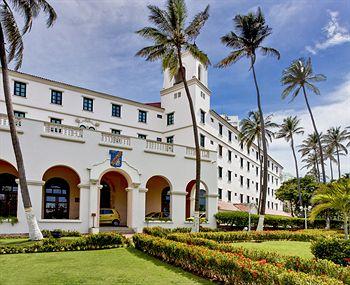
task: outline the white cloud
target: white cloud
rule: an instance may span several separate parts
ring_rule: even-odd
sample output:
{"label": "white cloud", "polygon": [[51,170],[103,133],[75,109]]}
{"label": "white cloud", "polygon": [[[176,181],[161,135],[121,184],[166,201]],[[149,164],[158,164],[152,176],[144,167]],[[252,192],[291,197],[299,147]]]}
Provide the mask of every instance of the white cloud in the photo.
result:
{"label": "white cloud", "polygon": [[[315,118],[317,126],[319,132],[325,133],[327,129],[333,126],[342,126],[342,128],[350,126],[350,117],[346,106],[350,106],[350,74],[346,76],[343,83],[337,87],[329,94],[325,94],[328,98],[320,105],[312,107],[313,114]],[[276,140],[271,144],[270,151],[271,155],[285,167],[285,172],[293,174],[295,173],[294,162],[292,155],[291,149],[288,143],[281,139],[280,140]],[[284,118],[288,116],[298,116],[301,120],[301,126],[303,126],[305,130],[305,134],[296,137],[296,145],[299,145],[301,142],[308,134],[313,132],[311,121],[308,111],[306,109],[298,110],[291,109],[274,112],[274,120],[280,124]],[[342,173],[346,173],[350,172],[350,158],[348,156],[341,159]],[[314,99],[310,96],[311,105],[313,103]],[[299,169],[302,167],[299,158]],[[303,98],[298,98],[299,100],[303,100]],[[334,171],[336,177],[337,172]],[[316,97],[320,100],[320,97]],[[326,167],[328,168],[328,162]]]}
{"label": "white cloud", "polygon": [[325,39],[322,41],[317,42],[312,46],[307,46],[305,47],[307,51],[313,54],[315,54],[320,50],[324,50],[330,47],[350,42],[350,34],[347,28],[343,26],[340,25],[339,20],[339,12],[335,11],[332,11],[328,10],[331,19],[323,29],[323,31],[325,34]]}

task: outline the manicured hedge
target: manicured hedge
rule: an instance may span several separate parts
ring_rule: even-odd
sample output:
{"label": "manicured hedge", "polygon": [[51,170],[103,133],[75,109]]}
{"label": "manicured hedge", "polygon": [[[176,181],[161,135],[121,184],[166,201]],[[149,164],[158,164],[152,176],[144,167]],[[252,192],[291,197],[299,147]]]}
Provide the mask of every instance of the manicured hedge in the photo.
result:
{"label": "manicured hedge", "polygon": [[320,239],[312,243],[311,250],[315,257],[322,259],[326,259],[338,264],[345,266],[350,266],[350,240],[339,239],[333,238],[329,238],[327,239]]}
{"label": "manicured hedge", "polygon": [[243,231],[229,232],[212,232],[190,233],[194,237],[203,238],[213,240],[220,242],[226,242],[249,241],[254,240],[258,241],[275,240],[281,240],[304,241],[312,241],[317,239],[323,236],[325,237],[330,235],[340,237],[344,236],[342,234],[338,234],[334,231],[328,231],[314,230],[312,231],[263,231],[255,232],[257,231],[247,232]]}
{"label": "manicured hedge", "polygon": [[195,246],[190,246],[186,244],[144,234],[136,234],[133,238],[136,248],[158,258],[209,279],[230,284],[268,284],[311,285],[325,285],[334,284],[332,285],[344,284],[339,280],[323,276],[308,275],[304,273],[285,269],[281,267],[270,264],[265,260],[255,261],[238,254],[209,249],[205,247]]}
{"label": "manicured hedge", "polygon": [[53,232],[59,233],[61,236],[62,237],[79,237],[83,235],[80,232],[72,230],[68,230],[56,229],[51,231],[49,230],[42,230],[42,232],[43,236],[48,238],[51,237]]}
{"label": "manicured hedge", "polygon": [[188,244],[189,245],[204,246],[210,249],[239,254],[254,261],[258,261],[265,260],[271,264],[295,271],[316,275],[316,276],[325,275],[341,280],[346,284],[350,284],[350,268],[345,268],[335,264],[333,262],[326,260],[307,259],[294,256],[285,256],[270,252],[260,251],[262,250],[248,249],[225,243],[219,243],[211,240],[200,238],[194,238],[188,234],[169,234],[167,239]]}
{"label": "manicured hedge", "polygon": [[84,236],[73,240],[57,239],[51,237],[43,240],[34,244],[27,246],[10,246],[0,247],[0,254],[32,253],[41,252],[48,252],[71,251],[92,250],[113,248],[123,246],[126,240],[122,235],[114,233],[98,233],[100,234],[90,235]]}
{"label": "manicured hedge", "polygon": [[143,229],[143,233],[151,235],[160,237],[164,237],[171,233],[187,233],[191,232],[191,228],[187,227],[170,229],[161,227],[146,227],[144,228]]}
{"label": "manicured hedge", "polygon": [[[264,225],[266,228],[283,229],[292,228],[296,229],[300,229],[304,228],[304,218],[289,217],[273,215],[265,215]],[[241,229],[248,226],[249,215],[247,212],[235,211],[229,211],[225,212],[219,212],[215,215],[218,225],[226,225],[237,228]],[[308,221],[308,228],[325,228],[327,222],[323,219],[317,219],[314,221]],[[331,222],[331,227],[335,229],[339,229],[343,226],[343,221],[333,220]],[[253,228],[257,225],[259,216],[255,214],[251,214],[251,224]]]}

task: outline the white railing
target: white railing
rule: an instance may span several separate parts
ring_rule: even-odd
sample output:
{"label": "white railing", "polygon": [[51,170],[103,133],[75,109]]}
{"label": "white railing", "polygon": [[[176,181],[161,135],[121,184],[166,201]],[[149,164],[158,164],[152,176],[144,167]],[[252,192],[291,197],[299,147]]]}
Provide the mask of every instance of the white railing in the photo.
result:
{"label": "white railing", "polygon": [[130,137],[126,136],[119,135],[115,134],[107,133],[101,133],[101,143],[115,144],[117,145],[130,146],[131,144],[131,142]]}
{"label": "white railing", "polygon": [[[186,155],[191,157],[195,157],[196,156],[196,152],[195,148],[190,147],[186,147]],[[202,149],[200,150],[201,154],[201,158],[208,158],[210,157],[210,153],[209,150]]]}
{"label": "white railing", "polygon": [[174,152],[173,144],[171,144],[155,141],[146,140],[146,149],[159,152],[172,153]]}
{"label": "white railing", "polygon": [[51,134],[61,136],[71,137],[78,138],[82,138],[83,136],[83,130],[79,128],[75,127],[68,126],[59,124],[49,123],[44,123],[44,132],[48,134]]}
{"label": "white railing", "polygon": [[[0,126],[2,126],[9,127],[9,121],[7,115],[4,114],[0,114]],[[15,118],[15,123],[17,127],[20,127],[21,125],[21,119],[19,118]]]}

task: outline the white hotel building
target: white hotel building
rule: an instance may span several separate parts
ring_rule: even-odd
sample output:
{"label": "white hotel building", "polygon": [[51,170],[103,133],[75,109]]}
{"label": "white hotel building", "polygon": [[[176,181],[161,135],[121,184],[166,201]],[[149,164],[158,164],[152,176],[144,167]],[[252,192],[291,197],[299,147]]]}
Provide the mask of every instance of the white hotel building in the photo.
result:
{"label": "white hotel building", "polygon": [[[87,232],[93,227],[98,232],[100,208],[115,208],[121,215],[120,224],[138,231],[149,225],[159,225],[169,227],[179,227],[191,225],[186,219],[192,215],[194,208],[195,155],[191,119],[183,83],[170,80],[166,71],[159,103],[146,104],[18,72],[10,71],[12,96],[20,141],[23,153],[31,200],[41,229],[54,229],[58,228]],[[206,212],[207,227],[216,227],[214,215],[218,210],[241,210],[249,203],[257,203],[259,195],[258,157],[256,145],[248,149],[239,143],[237,125],[210,109],[211,92],[208,88],[208,71],[188,54],[184,54],[184,64],[188,83],[196,112],[202,149],[202,173],[201,210]],[[13,225],[8,222],[0,223],[0,234],[28,232],[17,179],[18,175],[10,137],[2,86],[0,87],[0,217],[16,216],[19,222]],[[267,213],[282,214],[282,203],[274,197],[274,191],[281,183],[282,166],[269,156],[269,175]],[[144,216],[152,212],[169,212],[169,221],[148,221]],[[121,165],[117,167],[111,166],[110,151],[122,151]]]}

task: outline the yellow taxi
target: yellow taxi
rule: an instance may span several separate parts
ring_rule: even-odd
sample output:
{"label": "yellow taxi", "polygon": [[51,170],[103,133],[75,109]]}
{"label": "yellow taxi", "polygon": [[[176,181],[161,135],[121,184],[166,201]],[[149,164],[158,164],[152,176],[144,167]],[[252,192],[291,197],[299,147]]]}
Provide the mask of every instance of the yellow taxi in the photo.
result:
{"label": "yellow taxi", "polygon": [[112,208],[101,208],[100,211],[100,224],[111,224],[114,226],[119,226],[120,224],[120,215],[118,211]]}

